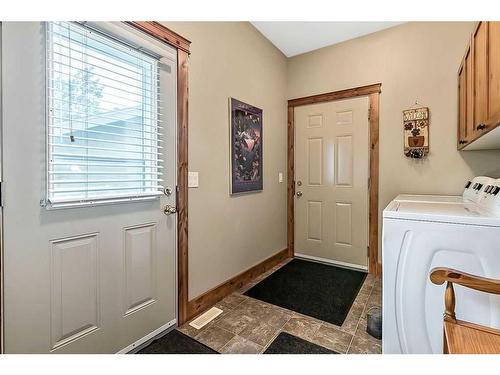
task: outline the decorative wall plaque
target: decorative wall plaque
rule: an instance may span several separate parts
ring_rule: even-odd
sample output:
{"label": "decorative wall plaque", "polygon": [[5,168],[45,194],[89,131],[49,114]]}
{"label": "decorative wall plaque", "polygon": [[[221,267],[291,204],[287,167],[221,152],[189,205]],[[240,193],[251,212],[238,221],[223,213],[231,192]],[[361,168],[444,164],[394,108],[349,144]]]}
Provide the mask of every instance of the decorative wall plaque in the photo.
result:
{"label": "decorative wall plaque", "polygon": [[429,111],[428,107],[420,107],[418,108],[409,109],[403,111],[404,141],[404,152],[407,157],[420,159],[426,156],[429,151]]}

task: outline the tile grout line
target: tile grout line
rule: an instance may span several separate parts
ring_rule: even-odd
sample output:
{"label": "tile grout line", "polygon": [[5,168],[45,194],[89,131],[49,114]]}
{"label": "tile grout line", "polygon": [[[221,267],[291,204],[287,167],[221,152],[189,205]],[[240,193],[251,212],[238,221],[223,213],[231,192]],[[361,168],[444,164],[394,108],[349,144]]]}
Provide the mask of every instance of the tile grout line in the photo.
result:
{"label": "tile grout line", "polygon": [[[250,339],[248,339],[236,333],[230,331],[218,325],[217,322],[213,322],[213,326],[214,325],[218,328],[234,335],[234,337],[230,339],[227,343],[222,346],[220,350],[222,351],[222,349],[228,345],[235,337],[239,337],[245,340],[250,341],[255,344],[259,346],[263,346],[259,344]],[[251,297],[246,297],[244,301],[243,301],[237,305],[238,307],[249,300],[250,298]],[[236,309],[231,309],[234,310]]]}
{"label": "tile grout line", "polygon": [[230,342],[236,337],[242,337],[244,339],[243,337],[224,328],[219,326],[214,323],[215,326],[220,329],[233,335],[235,335],[225,343],[220,349],[219,353],[222,354],[222,349],[226,347],[229,343]]}
{"label": "tile grout line", "polygon": [[[261,355],[267,348],[282,331],[285,325],[291,320],[293,316],[293,311],[277,306],[279,308],[291,313],[290,316],[277,331],[277,334],[263,346],[250,339],[247,339],[235,333],[235,337],[237,336],[263,347],[260,353]],[[277,307],[272,304],[268,304],[267,302],[258,300],[248,296],[245,296],[245,300],[241,302],[241,303],[237,305],[238,307],[245,302],[252,300],[272,306]],[[275,270],[265,277],[264,277],[259,281],[257,283],[262,281],[266,278],[270,276],[281,268],[289,262],[283,262]],[[227,346],[232,339],[222,347],[221,350],[226,346]],[[242,293],[237,291],[240,295],[244,295],[245,292]],[[225,329],[220,327],[218,328]]]}
{"label": "tile grout line", "polygon": [[[216,321],[212,324],[221,329],[234,335],[229,341],[222,346],[218,352],[222,354],[223,349],[236,337],[239,337],[245,340],[251,341],[253,343],[257,345],[262,346],[252,340],[244,338],[238,334],[232,332],[218,325]],[[244,297],[244,299],[233,308],[228,309],[231,311],[228,314],[232,312],[245,303],[252,299],[251,297],[247,296],[244,295],[245,292],[238,291],[246,287],[249,283],[244,286],[235,292],[237,294]],[[268,277],[278,270],[279,268],[274,271],[265,277],[260,280],[259,282]],[[279,334],[279,332],[284,326],[291,318],[289,318],[278,331]],[[266,346],[263,346],[261,353],[264,351]],[[273,341],[271,340],[270,342],[266,344],[267,345],[271,342]]]}
{"label": "tile grout line", "polygon": [[373,291],[375,283],[375,279],[370,289],[370,292],[366,301],[362,312],[359,318],[355,329],[350,342],[347,349],[346,354],[348,354],[351,347],[353,341],[356,335],[359,325],[367,306]]}
{"label": "tile grout line", "polygon": [[292,319],[292,315],[290,315],[290,316],[282,326],[278,330],[276,335],[265,345],[264,344],[263,350],[259,353],[262,354],[268,348],[281,332],[284,332],[283,329],[286,324]]}
{"label": "tile grout line", "polygon": [[[197,340],[197,336],[204,332],[203,328],[207,328],[206,329],[210,328],[210,326],[215,326],[218,328],[223,329],[225,329],[217,325],[217,321],[216,319],[220,316],[218,316],[215,318],[210,322],[199,330],[194,336],[188,335],[190,337],[196,340]],[[230,307],[227,307],[227,310],[228,314],[229,314],[238,307],[246,301],[245,297],[241,302],[234,306],[234,308]],[[218,303],[222,302],[225,299],[222,299],[212,306],[213,308]],[[228,332],[230,331],[224,330]],[[189,321],[188,323],[185,324],[189,324]],[[194,317],[193,320],[195,319]]]}

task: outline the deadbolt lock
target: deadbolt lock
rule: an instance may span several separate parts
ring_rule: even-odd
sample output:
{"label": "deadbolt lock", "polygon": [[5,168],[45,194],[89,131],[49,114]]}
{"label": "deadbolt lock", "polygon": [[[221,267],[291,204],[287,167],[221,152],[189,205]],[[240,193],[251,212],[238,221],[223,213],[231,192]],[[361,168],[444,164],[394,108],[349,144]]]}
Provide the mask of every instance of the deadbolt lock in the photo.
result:
{"label": "deadbolt lock", "polygon": [[300,180],[298,180],[297,183],[298,186],[302,186],[302,181]]}
{"label": "deadbolt lock", "polygon": [[172,194],[172,188],[170,187],[164,187],[163,192],[166,196],[171,196]]}

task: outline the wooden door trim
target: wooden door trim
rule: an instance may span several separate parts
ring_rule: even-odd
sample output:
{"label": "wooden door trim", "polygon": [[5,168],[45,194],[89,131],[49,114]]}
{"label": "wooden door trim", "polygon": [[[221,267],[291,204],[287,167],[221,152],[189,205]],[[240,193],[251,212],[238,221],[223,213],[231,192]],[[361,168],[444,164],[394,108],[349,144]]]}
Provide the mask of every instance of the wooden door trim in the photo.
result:
{"label": "wooden door trim", "polygon": [[338,100],[362,96],[365,96],[381,92],[381,83],[363,86],[342,90],[331,92],[315,95],[288,100],[288,107],[294,107],[318,103],[320,103]]}
{"label": "wooden door trim", "polygon": [[295,252],[294,245],[295,179],[294,153],[295,129],[294,111],[295,107],[363,96],[369,96],[369,189],[369,272],[375,274],[380,274],[381,270],[378,261],[378,217],[379,195],[378,197],[379,179],[379,99],[381,91],[381,83],[377,83],[370,85],[362,86],[348,89],[299,98],[292,99],[288,101],[288,132],[287,136],[288,140],[287,165],[287,240],[289,256],[293,257]]}
{"label": "wooden door trim", "polygon": [[157,22],[150,22],[126,21],[125,23],[147,34],[152,37],[177,49],[177,121],[178,123],[177,134],[178,141],[177,146],[178,150],[177,161],[177,200],[176,204],[177,210],[177,290],[178,296],[177,301],[178,305],[177,324],[181,325],[187,320],[188,312],[188,64],[190,41]]}
{"label": "wooden door trim", "polygon": [[179,49],[178,52],[177,106],[178,116],[178,158],[177,199],[178,231],[177,236],[178,240],[177,259],[178,317],[178,325],[182,324],[187,320],[188,298],[188,53]]}
{"label": "wooden door trim", "polygon": [[189,54],[190,52],[190,46],[191,42],[187,39],[159,23],[154,21],[126,21],[125,23],[140,30],[145,33],[157,39]]}

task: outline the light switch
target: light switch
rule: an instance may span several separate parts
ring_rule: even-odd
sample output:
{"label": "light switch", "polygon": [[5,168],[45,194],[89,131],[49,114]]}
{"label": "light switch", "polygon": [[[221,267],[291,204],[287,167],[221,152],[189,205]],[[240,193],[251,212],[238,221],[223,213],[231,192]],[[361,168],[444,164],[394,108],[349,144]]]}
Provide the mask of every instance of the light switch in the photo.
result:
{"label": "light switch", "polygon": [[197,172],[188,172],[188,187],[191,188],[195,188],[199,187],[199,173]]}
{"label": "light switch", "polygon": [[279,172],[279,183],[283,183],[283,173],[281,172]]}

